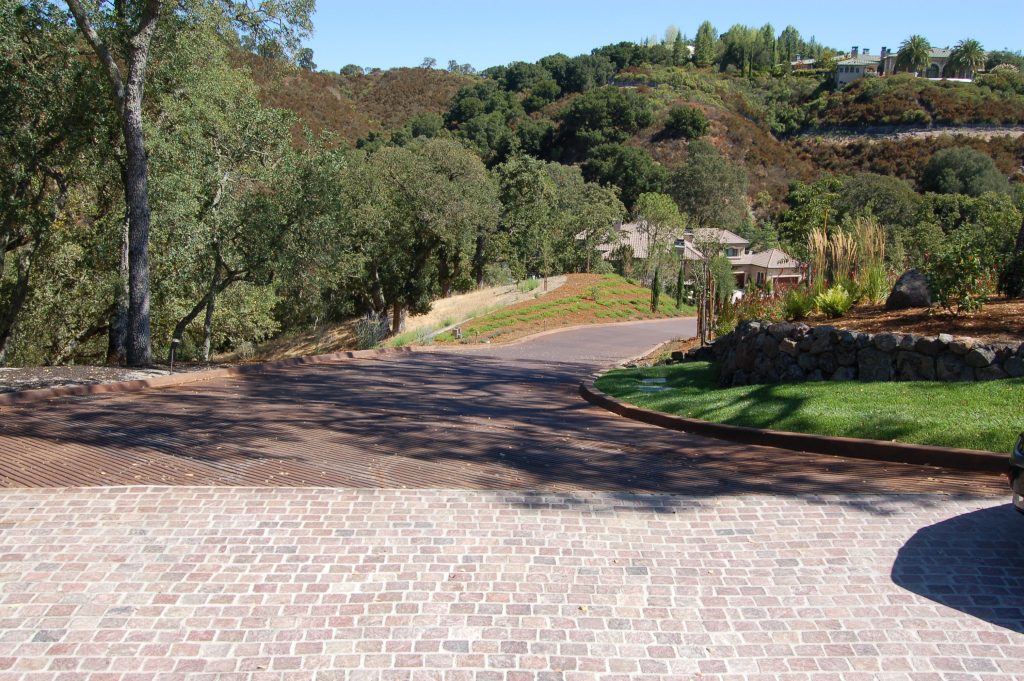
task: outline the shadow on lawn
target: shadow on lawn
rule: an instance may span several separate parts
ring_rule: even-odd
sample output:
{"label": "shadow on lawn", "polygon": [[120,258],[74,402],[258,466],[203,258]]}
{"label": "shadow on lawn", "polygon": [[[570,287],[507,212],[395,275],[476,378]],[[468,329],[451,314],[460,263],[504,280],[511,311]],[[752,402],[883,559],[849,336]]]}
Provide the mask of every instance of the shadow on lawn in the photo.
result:
{"label": "shadow on lawn", "polygon": [[[962,437],[946,432],[934,418],[920,420],[913,417],[913,408],[935,402],[950,403],[948,393],[951,387],[995,391],[1005,383],[1008,389],[1024,388],[1024,383],[1012,381],[977,384],[953,384],[938,382],[843,383],[819,382],[750,385],[737,388],[719,388],[714,365],[703,363],[673,367],[666,385],[676,390],[662,394],[650,394],[637,391],[636,377],[603,380],[608,392],[629,402],[660,411],[747,427],[902,442],[926,442],[937,446],[981,448],[977,445],[964,444]],[[857,405],[864,404],[864,417],[852,421],[848,412],[842,419],[840,432],[830,430],[828,402],[822,400],[822,393],[831,393],[838,385],[870,387],[884,385],[897,391],[874,400],[858,398]],[[1016,429],[1001,422],[987,425],[976,424],[976,440],[987,444],[1007,440],[1006,447],[992,447],[998,453],[1009,450]],[[838,411],[849,410],[845,405],[837,405]]]}
{"label": "shadow on lawn", "polygon": [[[510,349],[504,355],[427,353],[387,359],[290,368],[189,387],[23,409],[5,415],[0,443],[0,475],[13,475],[18,466],[34,465],[30,447],[44,448],[77,463],[68,478],[49,481],[60,486],[89,477],[94,456],[106,456],[107,476],[89,484],[187,484],[494,489],[561,493],[580,490],[607,491],[660,512],[670,503],[650,493],[668,493],[699,497],[761,493],[801,496],[856,494],[839,502],[882,515],[891,512],[895,492],[946,492],[968,494],[987,482],[961,473],[932,480],[937,471],[735,444],[641,425],[589,406],[575,394],[579,379],[592,373],[595,364],[519,358],[530,349]],[[928,497],[918,497],[914,504],[932,503]],[[573,495],[563,495],[564,503],[575,503]]]}
{"label": "shadow on lawn", "polygon": [[891,573],[893,582],[900,587],[946,606],[1018,633],[1024,633],[1024,570],[1024,517],[1014,511],[1010,505],[1002,505],[961,515],[918,530],[899,551]]}

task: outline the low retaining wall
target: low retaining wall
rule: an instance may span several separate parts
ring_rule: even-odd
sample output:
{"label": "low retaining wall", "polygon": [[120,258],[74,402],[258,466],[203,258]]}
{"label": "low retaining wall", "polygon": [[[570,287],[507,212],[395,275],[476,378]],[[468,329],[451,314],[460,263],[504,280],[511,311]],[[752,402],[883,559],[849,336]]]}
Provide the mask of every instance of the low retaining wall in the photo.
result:
{"label": "low retaining wall", "polygon": [[782,322],[744,321],[731,333],[716,340],[710,349],[710,355],[720,363],[720,385],[725,386],[771,383],[831,380],[892,381],[981,381],[1024,376],[1024,343],[983,343],[970,338],[959,338],[944,334],[934,337],[888,333],[873,334],[839,329],[833,326],[810,327],[806,324]]}

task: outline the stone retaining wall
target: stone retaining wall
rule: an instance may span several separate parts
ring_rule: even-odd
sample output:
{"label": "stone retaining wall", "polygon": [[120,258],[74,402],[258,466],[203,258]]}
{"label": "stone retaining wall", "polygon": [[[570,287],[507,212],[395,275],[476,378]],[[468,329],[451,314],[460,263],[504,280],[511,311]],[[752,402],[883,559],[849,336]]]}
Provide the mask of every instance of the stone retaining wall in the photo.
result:
{"label": "stone retaining wall", "polygon": [[959,338],[944,334],[934,337],[888,333],[873,334],[838,329],[832,326],[809,327],[805,324],[781,322],[744,321],[731,333],[716,340],[704,357],[712,356],[720,364],[720,384],[724,386],[770,383],[833,380],[890,381],[972,381],[1024,376],[1024,343],[983,343],[970,338]]}

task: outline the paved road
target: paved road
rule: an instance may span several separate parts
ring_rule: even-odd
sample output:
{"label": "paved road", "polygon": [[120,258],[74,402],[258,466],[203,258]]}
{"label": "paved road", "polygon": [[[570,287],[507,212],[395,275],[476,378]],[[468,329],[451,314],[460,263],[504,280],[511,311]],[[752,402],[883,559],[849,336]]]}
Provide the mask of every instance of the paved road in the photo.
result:
{"label": "paved road", "polygon": [[280,681],[335,680],[568,681],[654,679],[900,680],[939,679],[1007,680],[1024,678],[1024,519],[1009,509],[1002,479],[733,445],[635,424],[589,407],[574,396],[578,377],[686,330],[682,321],[548,335],[526,344],[297,368],[177,389],[64,402],[0,412],[0,481],[14,489],[0,490],[0,681]]}
{"label": "paved road", "polygon": [[645,352],[665,339],[692,334],[693,320],[671,320],[623,326],[597,327],[548,335],[525,343],[491,348],[418,354],[275,370],[264,375],[215,380],[179,388],[56,402],[42,406],[0,409],[0,486],[190,485],[327,486],[370,488],[431,488],[625,491],[700,494],[763,492],[810,493],[915,491],[1005,495],[1005,484],[1000,478],[803,454],[734,444],[671,432],[621,419],[584,403],[575,393],[580,379],[611,363]]}

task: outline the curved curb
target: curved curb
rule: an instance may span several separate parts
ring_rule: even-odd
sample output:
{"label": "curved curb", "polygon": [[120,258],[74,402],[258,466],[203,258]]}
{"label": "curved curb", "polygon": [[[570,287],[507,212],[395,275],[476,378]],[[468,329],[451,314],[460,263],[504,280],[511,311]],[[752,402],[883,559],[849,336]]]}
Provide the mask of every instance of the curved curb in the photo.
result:
{"label": "curved curb", "polygon": [[797,433],[723,424],[669,414],[630,405],[606,394],[596,388],[592,380],[581,382],[579,389],[580,396],[591,404],[605,409],[623,417],[664,428],[745,444],[759,445],[834,456],[989,473],[1005,473],[1008,466],[1007,456],[976,450],[929,446],[864,439]]}
{"label": "curved curb", "polygon": [[29,404],[58,398],[139,392],[149,389],[172,387],[226,377],[256,374],[275,369],[293,366],[331,363],[349,359],[362,359],[385,355],[413,352],[413,348],[387,348],[367,350],[346,351],[259,363],[247,364],[225,368],[166,375],[147,379],[85,385],[63,386],[0,394],[0,407]]}

